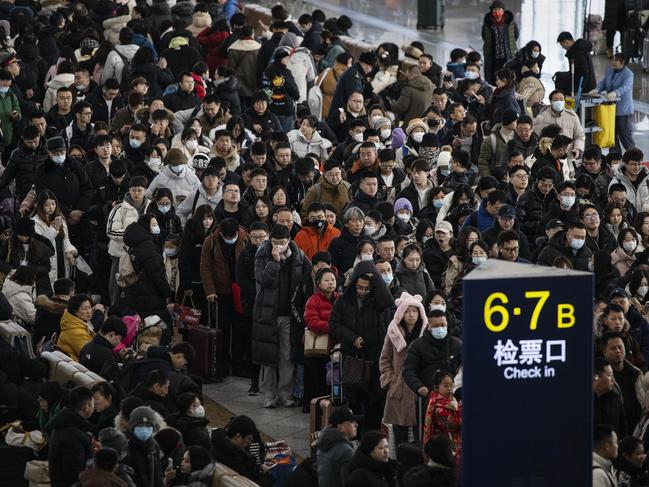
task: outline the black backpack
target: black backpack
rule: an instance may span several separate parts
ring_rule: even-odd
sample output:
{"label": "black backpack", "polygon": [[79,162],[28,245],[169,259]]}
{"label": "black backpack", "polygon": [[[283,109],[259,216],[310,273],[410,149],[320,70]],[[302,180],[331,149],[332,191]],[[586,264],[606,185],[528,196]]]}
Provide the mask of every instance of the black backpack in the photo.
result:
{"label": "black backpack", "polygon": [[122,71],[122,75],[120,85],[120,92],[124,94],[128,93],[130,90],[130,86],[132,75],[132,70],[131,61],[115,49],[115,51],[121,59],[124,66]]}

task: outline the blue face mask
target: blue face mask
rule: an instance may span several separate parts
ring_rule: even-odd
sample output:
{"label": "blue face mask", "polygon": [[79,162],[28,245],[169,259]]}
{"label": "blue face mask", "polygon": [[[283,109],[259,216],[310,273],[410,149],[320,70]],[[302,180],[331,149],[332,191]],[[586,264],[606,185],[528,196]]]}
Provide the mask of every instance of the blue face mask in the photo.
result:
{"label": "blue face mask", "polygon": [[161,214],[166,214],[169,210],[170,212],[171,206],[169,205],[159,205],[158,208]]}
{"label": "blue face mask", "polygon": [[439,340],[444,339],[447,335],[447,327],[435,327],[431,329],[431,333],[434,338]]}
{"label": "blue face mask", "polygon": [[9,92],[9,87],[0,87],[0,94],[3,95],[7,94],[8,90]]}
{"label": "blue face mask", "polygon": [[52,156],[51,158],[54,163],[58,165],[63,165],[65,161],[66,157],[65,155],[55,155],[57,156]]}
{"label": "blue face mask", "polygon": [[389,273],[391,274],[381,274],[381,276],[384,281],[386,285],[390,285],[394,278],[393,274]]}
{"label": "blue face mask", "polygon": [[138,141],[140,140],[130,138],[129,141],[131,148],[136,149],[140,148],[142,146],[142,142]]}
{"label": "blue face mask", "polygon": [[133,429],[133,433],[136,438],[142,442],[146,442],[149,438],[150,439],[153,433],[153,426],[137,426]]}
{"label": "blue face mask", "polygon": [[434,199],[433,202],[433,206],[437,209],[438,209],[442,208],[444,203],[443,200],[444,199]]}

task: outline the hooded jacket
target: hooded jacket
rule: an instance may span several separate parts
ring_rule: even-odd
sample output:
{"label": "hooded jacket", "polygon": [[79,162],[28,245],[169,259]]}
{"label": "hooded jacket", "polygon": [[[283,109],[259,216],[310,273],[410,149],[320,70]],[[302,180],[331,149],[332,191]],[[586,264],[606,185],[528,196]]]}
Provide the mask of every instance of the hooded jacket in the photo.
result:
{"label": "hooded jacket", "polygon": [[338,185],[334,186],[327,181],[325,177],[321,177],[318,183],[314,184],[306,193],[302,206],[302,216],[306,218],[306,211],[312,203],[317,202],[324,204],[329,202],[334,208],[334,210],[339,217],[342,216],[344,208],[347,206],[350,200],[350,189],[351,185],[345,181],[341,181]]}
{"label": "hooded jacket", "polygon": [[111,211],[108,217],[106,225],[106,233],[109,239],[109,243],[108,252],[110,256],[118,258],[124,254],[124,243],[123,238],[125,229],[131,224],[137,221],[140,215],[146,213],[150,204],[150,200],[146,198],[142,203],[143,207],[140,213],[131,203],[133,202],[129,194],[124,199],[124,200],[116,204]]}
{"label": "hooded jacket", "polygon": [[[236,282],[235,277],[231,272],[229,266],[223,253],[221,244],[222,238],[220,227],[216,227],[212,232],[205,240],[202,248],[201,257],[201,274],[205,295],[208,296],[213,294],[224,295],[232,295],[232,283]],[[243,250],[247,239],[247,232],[243,227],[239,227],[238,231],[237,240],[234,244],[234,257],[236,267],[236,260]]]}
{"label": "hooded jacket", "polygon": [[95,333],[88,324],[66,310],[61,318],[61,332],[58,337],[56,345],[65,353],[70,356],[73,360],[78,362],[80,353],[83,346],[95,337]]}
{"label": "hooded jacket", "polygon": [[324,161],[328,156],[328,149],[332,148],[332,143],[327,139],[323,138],[317,130],[314,130],[311,140],[308,142],[303,133],[299,129],[295,129],[288,132],[287,136],[293,152],[297,157],[305,157],[308,153],[315,153]]}
{"label": "hooded jacket", "polygon": [[587,40],[579,38],[574,43],[566,52],[565,55],[574,66],[574,92],[577,93],[582,77],[581,89],[583,93],[593,90],[596,86],[596,82],[595,73],[592,61],[591,52],[593,47],[591,42]]}
{"label": "hooded jacket", "polygon": [[571,262],[573,270],[589,271],[588,264],[592,256],[592,252],[585,244],[576,252],[571,249],[566,243],[566,232],[559,232],[552,237],[549,243],[541,252],[538,257],[538,265],[553,266],[554,260],[558,257],[565,257]]}
{"label": "hooded jacket", "polygon": [[15,185],[16,196],[19,201],[23,200],[34,183],[36,174],[48,158],[46,150],[44,137],[41,137],[39,145],[35,151],[27,147],[22,139],[18,141],[17,147],[13,150],[4,171],[0,177],[0,189],[4,189],[15,179]]}
{"label": "hooded jacket", "polygon": [[638,177],[640,181],[637,186],[628,179],[625,168],[621,166],[614,174],[613,178],[609,184],[609,189],[612,184],[620,183],[624,185],[626,189],[627,197],[628,202],[635,207],[637,212],[644,212],[649,211],[649,170],[645,167],[642,168]]}
{"label": "hooded jacket", "polygon": [[100,374],[107,365],[117,362],[117,357],[113,351],[113,345],[105,338],[101,334],[97,334],[89,342],[84,345],[79,354],[79,362],[93,372]]}
{"label": "hooded jacket", "polygon": [[196,175],[194,169],[186,165],[180,174],[178,175],[171,171],[170,165],[165,165],[159,174],[154,178],[146,192],[147,198],[152,198],[154,191],[161,186],[170,189],[175,198],[182,197],[187,197],[202,184]]}
{"label": "hooded jacket", "polygon": [[401,94],[399,98],[391,104],[391,109],[395,114],[398,121],[402,121],[406,127],[412,119],[420,117],[426,110],[430,104],[434,87],[433,83],[425,76],[421,75],[406,82],[401,89]]}
{"label": "hooded jacket", "polygon": [[32,217],[33,222],[34,221],[36,233],[49,240],[50,243],[55,252],[50,259],[50,268],[49,277],[52,284],[59,278],[59,273],[62,277],[67,275],[66,268],[69,265],[65,259],[65,255],[71,253],[77,254],[77,249],[71,242],[69,238],[69,233],[66,221],[62,222],[63,237],[60,236],[60,231],[56,230],[53,226],[47,224],[37,214]]}
{"label": "hooded jacket", "polygon": [[59,207],[66,218],[72,210],[76,210],[87,211],[93,196],[94,189],[90,180],[81,164],[74,160],[67,158],[63,166],[58,166],[48,159],[40,168],[35,181],[37,194],[42,191],[48,189],[55,193],[59,201]]}
{"label": "hooded jacket", "polygon": [[551,124],[555,124],[561,126],[561,134],[567,136],[573,140],[571,148],[583,151],[585,146],[585,134],[578,116],[572,110],[564,108],[561,112],[557,113],[549,106],[542,109],[533,121],[533,130],[540,136],[542,129]]}
{"label": "hooded jacket", "polygon": [[85,419],[66,406],[52,421],[52,432],[49,443],[49,471],[52,487],[68,487],[76,483],[80,474],[85,468],[87,460],[91,458],[91,439],[92,425]]}
{"label": "hooded jacket", "polygon": [[179,413],[172,413],[168,418],[168,424],[179,431],[182,435],[185,446],[201,446],[210,451],[211,443],[208,428],[209,420],[204,417],[193,417]]}
{"label": "hooded jacket", "polygon": [[332,265],[337,268],[340,273],[343,274],[349,270],[353,265],[356,255],[356,249],[359,242],[366,237],[364,229],[358,237],[353,236],[349,230],[345,227],[344,227],[339,237],[334,238],[331,242],[328,250],[332,257]]}
{"label": "hooded jacket", "polygon": [[395,276],[398,277],[400,284],[406,291],[412,295],[417,295],[422,296],[425,302],[427,302],[435,288],[433,282],[426,269],[424,261],[422,260],[419,267],[414,271],[407,268],[403,262],[399,262],[395,271]]}
{"label": "hooded jacket", "polygon": [[140,47],[138,44],[130,44],[124,45],[118,44],[109,54],[104,65],[101,81],[102,85],[104,84],[107,79],[114,78],[121,82],[122,80],[122,75],[126,66],[124,60],[125,59],[131,64],[134,55]]}
{"label": "hooded jacket", "polygon": [[13,309],[14,316],[26,325],[33,325],[35,320],[36,312],[36,308],[34,304],[33,294],[34,290],[33,286],[27,285],[21,285],[8,277],[4,282],[2,288],[2,292]]}
{"label": "hooded jacket", "polygon": [[314,254],[328,249],[332,240],[340,236],[341,231],[327,223],[323,235],[314,227],[307,225],[303,226],[301,230],[296,235],[294,240],[296,245],[303,251],[307,258],[311,260]]}
{"label": "hooded jacket", "polygon": [[238,93],[241,85],[240,80],[235,76],[229,76],[214,83],[213,93],[219,97],[222,103],[225,102],[229,102],[230,108],[230,114],[234,116],[241,115],[242,110],[240,98]]}
{"label": "hooded jacket", "polygon": [[58,89],[64,87],[68,87],[74,83],[74,73],[65,73],[63,74],[58,74],[47,84],[47,88],[43,102],[43,110],[47,112],[56,104],[56,94]]}
{"label": "hooded jacket", "polygon": [[314,61],[311,52],[305,47],[299,47],[299,42],[300,38],[292,32],[287,32],[279,43],[279,47],[287,46],[291,49],[291,53],[289,59],[287,67],[292,74],[297,86],[299,93],[299,97],[294,100],[298,103],[302,103],[306,101],[307,95],[307,87],[313,83],[317,74]]}
{"label": "hooded jacket", "polygon": [[[397,308],[393,318],[388,327],[379,361],[380,383],[382,388],[388,390],[386,399],[383,419],[384,423],[403,426],[417,426],[417,416],[415,408],[416,395],[406,384],[403,377],[403,366],[410,343],[424,332],[427,323],[426,312],[420,295],[413,296],[404,291],[395,302]],[[415,325],[412,335],[408,336],[405,327],[402,323],[403,317],[406,311],[411,306],[417,307],[420,322]]]}
{"label": "hooded jacket", "polygon": [[[494,25],[494,20],[491,10],[484,17],[481,34],[483,41],[484,65],[484,78],[491,83],[495,83],[495,69],[493,68],[498,50],[496,46],[497,38],[495,30],[498,28]],[[516,43],[519,36],[519,30],[514,18],[514,14],[507,9],[504,13],[504,23],[502,27],[502,34],[501,39],[504,56],[504,61],[511,60],[517,51]]]}
{"label": "hooded jacket", "polygon": [[211,77],[213,77],[217,67],[227,64],[227,59],[221,55],[220,50],[221,44],[229,37],[230,33],[226,31],[213,31],[211,28],[207,27],[197,34],[196,37],[206,53],[206,61],[208,65]]}
{"label": "hooded jacket", "polygon": [[348,473],[348,465],[352,458],[354,453],[354,447],[347,437],[346,437],[336,429],[332,427],[328,427],[322,433],[317,445],[317,461],[318,483],[318,487],[344,487],[346,478]]}
{"label": "hooded jacket", "polygon": [[184,201],[177,205],[176,213],[180,219],[183,227],[184,227],[187,221],[192,215],[196,208],[203,205],[208,205],[214,210],[222,198],[222,188],[218,188],[215,194],[210,196],[207,193],[203,184],[200,184],[195,190],[190,193]]}
{"label": "hooded jacket", "polygon": [[44,337],[48,340],[54,332],[60,333],[60,320],[67,306],[67,300],[56,296],[49,298],[45,295],[39,295],[35,301],[37,308],[35,318],[35,324],[33,334],[33,342],[38,343]]}
{"label": "hooded jacket", "polygon": [[163,474],[164,470],[161,464],[162,453],[160,447],[153,437],[143,443],[127,431],[128,445],[127,463],[134,471],[133,479],[138,487],[163,487]]}
{"label": "hooded jacket", "polygon": [[272,112],[279,116],[293,116],[295,112],[295,104],[300,97],[300,94],[296,80],[291,71],[280,61],[276,61],[271,63],[264,73],[262,79],[262,88],[271,92],[269,107]]}
{"label": "hooded jacket", "polygon": [[256,41],[252,39],[239,39],[229,46],[227,50],[227,65],[234,71],[235,75],[240,81],[239,95],[242,97],[251,97],[257,87],[257,56],[261,45]]}

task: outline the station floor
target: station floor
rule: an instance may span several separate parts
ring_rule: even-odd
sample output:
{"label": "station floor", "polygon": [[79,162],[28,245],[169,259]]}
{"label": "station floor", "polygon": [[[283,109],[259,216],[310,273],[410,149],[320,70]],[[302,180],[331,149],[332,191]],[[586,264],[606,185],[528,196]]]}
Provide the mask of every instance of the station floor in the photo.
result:
{"label": "station floor", "polygon": [[[483,18],[491,1],[479,0],[446,0],[446,24],[443,30],[416,31],[417,17],[417,0],[283,0],[283,4],[291,13],[294,20],[301,14],[319,8],[328,16],[348,15],[355,24],[349,32],[353,37],[370,43],[393,42],[402,47],[415,40],[420,40],[439,65],[445,65],[451,49],[458,47],[482,50],[481,29]],[[557,35],[564,30],[572,32],[575,37],[583,35],[583,20],[588,12],[603,15],[605,0],[505,0],[506,7],[515,13],[520,30],[519,46],[533,39],[541,43],[543,53],[547,57],[542,78],[548,93],[554,87],[551,78],[554,72],[569,69],[564,52],[556,42]],[[248,381],[229,377],[224,383],[205,385],[206,396],[233,413],[250,415],[257,423],[262,431],[274,438],[287,440],[298,454],[308,456],[308,415],[302,414],[300,408],[262,409],[262,397],[247,397]],[[649,74],[643,74],[639,63],[631,63],[630,68],[634,71],[635,128],[635,144],[645,152],[645,160],[649,160]],[[599,80],[610,64],[605,55],[592,57]],[[270,8],[278,2],[274,0],[260,0],[253,2]],[[616,45],[620,45],[618,33]]]}

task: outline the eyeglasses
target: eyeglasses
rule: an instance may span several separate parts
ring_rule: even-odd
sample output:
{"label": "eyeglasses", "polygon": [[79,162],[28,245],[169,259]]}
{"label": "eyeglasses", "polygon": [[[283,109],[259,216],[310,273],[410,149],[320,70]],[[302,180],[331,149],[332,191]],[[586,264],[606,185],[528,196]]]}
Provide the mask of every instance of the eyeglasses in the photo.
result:
{"label": "eyeglasses", "polygon": [[583,217],[586,220],[594,220],[599,219],[599,214],[595,213],[591,214],[588,214]]}
{"label": "eyeglasses", "polygon": [[529,179],[529,175],[527,174],[517,174],[513,176],[513,177],[525,180]]}
{"label": "eyeglasses", "polygon": [[239,194],[240,192],[240,190],[236,189],[228,189],[224,191],[224,193],[228,193]]}
{"label": "eyeglasses", "polygon": [[520,248],[517,246],[515,247],[501,247],[501,251],[509,253],[514,253],[518,252]]}

